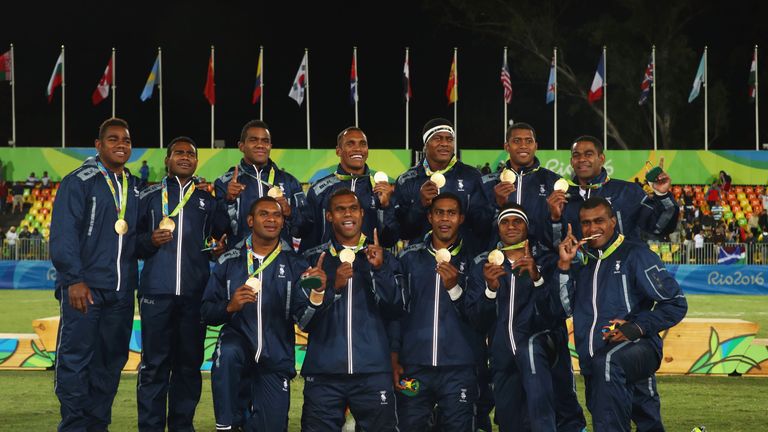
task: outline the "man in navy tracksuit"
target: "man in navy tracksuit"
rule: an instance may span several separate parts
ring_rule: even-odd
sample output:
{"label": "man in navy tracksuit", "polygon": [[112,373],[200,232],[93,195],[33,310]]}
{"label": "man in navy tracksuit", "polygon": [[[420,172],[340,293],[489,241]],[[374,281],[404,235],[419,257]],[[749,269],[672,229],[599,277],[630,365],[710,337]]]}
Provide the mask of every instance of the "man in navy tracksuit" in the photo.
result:
{"label": "man in navy tracksuit", "polygon": [[[470,248],[475,251],[484,249],[490,232],[491,211],[488,206],[481,187],[481,175],[478,170],[457,160],[454,147],[455,133],[452,123],[445,119],[438,118],[425,123],[422,134],[425,158],[398,177],[394,196],[395,212],[400,229],[400,237],[411,242],[423,241],[424,236],[431,228],[427,220],[427,214],[431,200],[441,192],[450,192],[460,197],[466,220],[461,229],[462,237]],[[442,174],[446,184],[440,188],[430,180],[435,172]]]}
{"label": "man in navy tracksuit", "polygon": [[496,405],[495,421],[501,431],[555,431],[557,427],[555,408],[555,398],[551,370],[555,354],[555,346],[550,330],[552,317],[548,303],[550,295],[545,279],[539,271],[529,245],[527,232],[529,219],[522,206],[514,203],[507,203],[502,206],[497,221],[500,241],[493,253],[504,255],[501,264],[489,262],[489,252],[482,253],[474,259],[469,278],[466,307],[473,322],[481,331],[491,330],[491,349],[490,362],[493,378],[493,388]]}
{"label": "man in navy tracksuit", "polygon": [[[288,244],[280,239],[284,217],[278,201],[270,197],[261,197],[252,204],[248,221],[252,233],[219,258],[204,293],[202,307],[203,321],[209,325],[222,325],[213,360],[211,380],[217,430],[234,430],[240,427],[247,431],[281,431],[287,428],[290,394],[289,382],[295,375],[295,333],[291,311],[300,292],[297,283],[308,269],[306,261],[294,252]],[[241,412],[241,382],[250,390],[245,410]],[[324,274],[317,290],[324,290]]]}
{"label": "man in navy tracksuit", "polygon": [[394,207],[391,203],[392,187],[386,182],[375,182],[373,173],[367,165],[368,153],[368,144],[367,137],[361,129],[354,127],[347,127],[337,137],[336,153],[339,158],[339,164],[335,172],[320,179],[311,186],[307,195],[307,204],[303,209],[302,225],[294,231],[294,235],[301,238],[300,251],[306,251],[330,240],[333,234],[330,223],[326,219],[325,215],[329,208],[329,198],[336,189],[345,188],[352,190],[358,198],[364,210],[364,217],[362,231],[367,237],[371,238],[375,227],[378,232],[383,246],[390,247],[396,243],[399,233],[394,214]]}
{"label": "man in navy tracksuit", "polygon": [[[439,425],[443,431],[474,431],[475,404],[478,394],[475,366],[483,353],[481,346],[484,342],[470,324],[462,307],[467,287],[466,274],[471,256],[463,246],[463,241],[459,235],[459,228],[464,219],[461,199],[457,196],[446,191],[432,199],[428,216],[433,231],[423,241],[407,247],[399,257],[404,276],[408,281],[410,297],[407,314],[387,327],[393,342],[392,360],[394,385],[401,390],[400,377],[419,381],[419,391],[414,395],[397,394],[398,415],[402,431],[425,431],[433,409],[438,404]],[[442,248],[450,252],[450,261],[436,262],[436,252]]]}
{"label": "man in navy tracksuit", "polygon": [[[538,145],[535,129],[527,123],[519,122],[508,128],[504,148],[510,156],[504,168],[515,173],[515,182],[501,181],[499,172],[486,175],[482,177],[484,194],[496,211],[496,216],[503,205],[511,202],[523,206],[529,218],[528,237],[535,255],[544,254],[547,248],[552,248],[551,242],[545,241],[551,229],[547,222],[550,216],[547,199],[552,193],[554,184],[561,176],[543,167],[535,155]],[[555,390],[558,431],[569,432],[581,431],[586,425],[583,411],[578,402],[575,387],[575,382],[571,365],[567,329],[564,320],[553,320],[551,334],[558,352],[552,368],[553,379]],[[495,231],[491,237],[494,245],[497,239]]]}
{"label": "man in navy tracksuit", "polygon": [[111,408],[119,383],[121,371],[127,360],[134,310],[134,292],[138,279],[135,246],[138,206],[138,180],[124,167],[131,154],[131,139],[127,123],[123,119],[112,118],[102,123],[95,145],[99,157],[89,159],[62,180],[54,205],[50,241],[51,260],[57,271],[56,296],[61,306],[56,364],[55,391],[61,404],[61,421],[59,431],[106,431],[111,421]]}
{"label": "man in navy tracksuit", "polygon": [[281,192],[276,198],[281,206],[285,220],[285,224],[281,238],[292,245],[291,227],[301,225],[302,207],[305,203],[305,196],[301,185],[294,176],[279,168],[270,158],[272,146],[271,135],[268,125],[261,120],[250,120],[242,129],[238,146],[243,155],[239,164],[231,168],[215,181],[215,194],[220,203],[221,211],[225,212],[230,221],[228,236],[229,244],[235,244],[251,233],[247,223],[249,208],[254,201],[269,194],[273,187],[279,188]]}
{"label": "man in navy tracksuit", "polygon": [[[170,431],[192,431],[195,409],[200,397],[202,380],[200,370],[203,359],[205,330],[200,313],[201,297],[209,276],[209,261],[211,256],[207,250],[206,238],[219,238],[228,222],[216,208],[216,202],[207,190],[199,190],[193,177],[198,164],[197,149],[191,138],[179,137],[170,142],[165,161],[168,173],[162,182],[144,189],[140,194],[137,248],[139,257],[145,259],[139,287],[139,305],[142,327],[142,358],[137,387],[138,422],[140,431],[163,431],[167,424]],[[220,241],[213,253],[222,254],[224,243]]]}
{"label": "man in navy tracksuit", "polygon": [[[581,372],[585,376],[587,404],[592,415],[594,431],[630,431],[633,414],[634,394],[638,392],[637,383],[646,382],[659,367],[662,357],[662,341],[658,334],[680,322],[686,314],[687,302],[677,282],[667,271],[657,255],[644,244],[625,237],[616,229],[618,222],[608,201],[601,197],[592,197],[583,203],[579,212],[581,229],[584,235],[594,239],[578,241],[570,228],[559,247],[558,271],[554,272],[553,277],[559,278],[559,289],[552,294],[560,303],[566,315],[573,315],[575,340]],[[664,430],[659,417],[655,430]],[[584,252],[577,257],[580,247],[585,244]],[[572,264],[575,258],[580,262]]]}
{"label": "man in navy tracksuit", "polygon": [[388,341],[383,319],[394,319],[403,314],[407,287],[401,280],[399,262],[378,244],[377,230],[371,243],[361,231],[364,211],[355,193],[348,189],[338,189],[331,195],[326,216],[331,224],[334,235],[330,241],[306,252],[308,259],[327,274],[329,287],[319,301],[306,294],[299,297],[295,318],[300,327],[309,333],[307,350],[302,369],[305,380],[302,419],[302,431],[339,431],[344,423],[345,408],[349,406],[358,426],[365,431],[397,431],[396,399],[394,393]]}
{"label": "man in navy tracksuit", "polygon": [[[578,184],[569,188],[569,199],[563,192],[554,191],[548,199],[552,221],[552,236],[555,246],[565,233],[569,223],[578,237],[581,232],[578,213],[580,206],[585,200],[596,196],[603,197],[610,202],[616,218],[618,231],[629,239],[639,240],[641,231],[658,238],[670,233],[675,229],[679,214],[679,210],[670,191],[671,181],[668,175],[662,172],[656,181],[651,183],[655,194],[650,198],[640,186],[634,183],[610,178],[604,168],[605,158],[601,141],[593,136],[583,136],[576,139],[571,148],[571,163],[574,173],[573,183]],[[655,374],[645,382],[638,384],[633,411],[633,419],[641,432],[661,430],[660,402],[656,388]]]}

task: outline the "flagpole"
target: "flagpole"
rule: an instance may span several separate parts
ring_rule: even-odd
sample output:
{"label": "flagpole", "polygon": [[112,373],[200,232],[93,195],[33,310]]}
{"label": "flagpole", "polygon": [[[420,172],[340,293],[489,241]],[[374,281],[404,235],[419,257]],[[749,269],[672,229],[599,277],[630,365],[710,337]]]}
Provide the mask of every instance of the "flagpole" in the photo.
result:
{"label": "flagpole", "polygon": [[606,47],[604,44],[603,49],[603,66],[604,70],[603,85],[603,128],[604,126],[603,136],[604,150],[607,150],[607,143],[608,145],[607,136],[607,68]]}
{"label": "flagpole", "polygon": [[[215,115],[215,104],[211,104],[211,146],[212,150],[214,147],[215,135],[215,131],[214,127],[215,125],[214,121]],[[215,88],[215,56],[214,47],[212,44],[211,49],[211,62],[214,74],[214,90]]]}
{"label": "flagpole", "polygon": [[[456,137],[458,136],[457,112],[458,100],[458,69],[457,56],[458,48],[454,46],[454,63],[455,67],[454,76],[454,84],[455,90],[457,94],[456,100],[454,102],[454,133]],[[457,152],[457,138],[454,138],[454,154],[458,153]]]}
{"label": "flagpole", "polygon": [[260,48],[260,52],[259,57],[262,69],[261,70],[261,77],[259,85],[261,89],[259,101],[259,119],[263,121],[264,101],[264,76],[263,53],[263,44]]}
{"label": "flagpole", "polygon": [[16,146],[16,112],[15,89],[15,66],[14,49],[14,45],[10,43],[11,69],[11,79],[10,83],[11,87],[12,105],[12,133],[11,146],[14,147]]}
{"label": "flagpole", "polygon": [[408,90],[410,83],[410,77],[409,54],[409,47],[405,47],[405,62],[408,67],[408,74],[409,72],[408,81],[406,84],[405,93],[405,149],[409,151],[409,108],[410,98],[408,94]]}
{"label": "flagpole", "polygon": [[[356,86],[355,91],[356,95],[359,91],[359,87],[358,89],[359,84],[358,75],[359,77],[357,58],[357,49],[356,45],[353,49],[353,61],[355,69],[355,74]],[[355,127],[359,127],[358,106],[358,99],[356,98],[354,99],[355,121]]]}
{"label": "flagpole", "polygon": [[657,137],[657,120],[656,115],[657,111],[656,98],[657,72],[657,67],[655,55],[655,44],[652,47],[652,69],[653,79],[652,84],[653,98],[653,135],[654,151],[658,150]]}
{"label": "flagpole", "polygon": [[[503,130],[502,128],[503,136],[503,140],[502,142],[506,141],[506,134],[508,114],[508,109],[506,101],[504,97],[504,93],[502,91],[503,110],[504,114],[503,119]],[[508,47],[506,45],[503,51],[503,65],[506,65]]]}
{"label": "flagpole", "polygon": [[65,76],[65,50],[64,45],[61,46],[62,64],[62,110],[61,114],[62,128],[62,140],[61,145],[63,149],[65,146],[65,89],[66,85]]}
{"label": "flagpole", "polygon": [[704,83],[703,81],[704,89],[704,139],[705,151],[709,150],[708,149],[708,84],[707,61],[707,51],[708,49],[706,45],[704,48]]}
{"label": "flagpole", "polygon": [[307,59],[307,62],[305,74],[305,79],[306,105],[306,115],[307,137],[307,149],[311,149],[310,128],[310,105],[309,82],[309,69],[308,48],[305,48],[305,55]]}
{"label": "flagpole", "polygon": [[554,108],[554,144],[554,150],[557,150],[557,139],[558,135],[557,126],[558,122],[557,111],[558,89],[557,80],[557,47],[555,47],[554,50],[553,60],[554,64]]}
{"label": "flagpole", "polygon": [[755,106],[755,149],[759,151],[759,115],[758,117],[759,110],[758,87],[758,47],[756,44],[754,48],[755,70],[755,82],[754,86],[755,98],[754,102]]}
{"label": "flagpole", "polygon": [[116,117],[116,58],[116,50],[113,46],[112,51],[111,65],[112,81],[112,118]]}
{"label": "flagpole", "polygon": [[163,137],[163,106],[162,73],[162,51],[161,47],[158,47],[158,81],[159,103],[159,128],[160,148],[163,148],[164,144]]}

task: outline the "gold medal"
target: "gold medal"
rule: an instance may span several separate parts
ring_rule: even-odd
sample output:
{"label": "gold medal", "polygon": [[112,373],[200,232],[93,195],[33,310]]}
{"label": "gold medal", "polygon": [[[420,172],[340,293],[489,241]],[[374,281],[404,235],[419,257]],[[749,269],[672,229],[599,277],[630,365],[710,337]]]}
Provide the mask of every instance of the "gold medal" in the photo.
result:
{"label": "gold medal", "polygon": [[501,172],[500,176],[500,180],[503,182],[515,183],[517,177],[515,173],[511,170],[507,169],[505,169]]}
{"label": "gold medal", "polygon": [[123,219],[119,219],[115,222],[114,226],[115,232],[120,235],[125,235],[128,231],[128,226],[127,222]]}
{"label": "gold medal", "polygon": [[175,223],[171,218],[166,216],[161,220],[159,224],[159,228],[165,230],[174,231],[175,227]]}
{"label": "gold medal", "polygon": [[388,175],[384,172],[382,171],[378,171],[374,176],[374,182],[377,183],[383,182],[388,183],[389,179]]}
{"label": "gold medal", "polygon": [[342,263],[348,263],[352,264],[354,262],[355,258],[355,252],[352,251],[354,250],[348,249],[344,249],[338,254],[339,258]]}
{"label": "gold medal", "polygon": [[567,180],[560,178],[555,182],[554,186],[554,190],[558,190],[560,191],[567,192],[569,187]]}
{"label": "gold medal", "polygon": [[262,283],[258,278],[252,277],[245,282],[245,285],[251,288],[252,289],[254,294],[258,294],[259,293],[261,289]]}
{"label": "gold medal", "polygon": [[439,189],[443,187],[445,185],[446,181],[445,176],[441,173],[438,172],[433,174],[430,177],[430,181],[434,183],[438,188]]}
{"label": "gold medal", "polygon": [[435,254],[435,258],[438,264],[439,263],[446,262],[450,262],[451,258],[451,253],[446,248],[442,248],[438,250],[437,250]]}
{"label": "gold medal", "polygon": [[504,261],[504,254],[500,250],[496,249],[492,251],[491,251],[488,256],[488,262],[495,265],[502,265]]}
{"label": "gold medal", "polygon": [[270,197],[275,198],[282,197],[283,193],[281,188],[277,186],[272,186],[268,191],[267,195]]}

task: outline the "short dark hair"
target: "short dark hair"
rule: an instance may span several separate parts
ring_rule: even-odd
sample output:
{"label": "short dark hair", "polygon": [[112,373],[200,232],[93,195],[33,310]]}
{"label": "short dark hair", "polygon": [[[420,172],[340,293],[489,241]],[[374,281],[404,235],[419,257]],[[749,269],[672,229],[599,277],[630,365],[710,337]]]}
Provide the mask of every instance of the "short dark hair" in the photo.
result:
{"label": "short dark hair", "polygon": [[249,210],[249,215],[253,215],[254,212],[259,204],[265,202],[272,202],[276,204],[277,204],[278,208],[282,208],[281,207],[279,203],[275,198],[268,196],[264,196],[260,198],[259,198],[252,203]]}
{"label": "short dark hair", "polygon": [[455,201],[459,210],[459,214],[463,215],[464,211],[461,199],[455,194],[451,192],[442,192],[432,199],[429,208],[429,212],[432,211],[437,201],[447,199]]}
{"label": "short dark hair", "polygon": [[576,138],[571,146],[571,149],[577,142],[592,142],[595,147],[599,155],[603,154],[603,143],[596,137],[589,135],[583,135]]}
{"label": "short dark hair", "polygon": [[524,207],[514,202],[507,202],[500,208],[500,212],[503,212],[504,210],[513,209],[519,210],[523,212],[527,217],[527,213],[524,208]]}
{"label": "short dark hair", "polygon": [[[343,138],[346,134],[350,132],[355,131],[359,132],[365,136],[365,132],[360,128],[355,126],[349,126],[341,131],[337,136],[337,147],[342,145]],[[366,139],[367,141],[367,137],[366,135]]]}
{"label": "short dark hair", "polygon": [[173,138],[168,145],[166,157],[170,157],[173,147],[176,143],[183,142],[191,144],[195,152],[195,155],[197,155],[197,146],[194,140],[187,136],[178,136],[180,137]]}
{"label": "short dark hair", "polygon": [[126,128],[124,129],[129,130],[129,126],[127,122],[121,118],[113,117],[106,120],[100,125],[98,135],[99,140],[103,140],[108,128],[116,126]]}
{"label": "short dark hair", "polygon": [[510,126],[507,130],[506,134],[505,141],[509,141],[514,130],[529,130],[532,134],[535,141],[536,139],[536,133],[534,128],[530,124],[523,122],[517,122]]}
{"label": "short dark hair", "polygon": [[325,211],[330,211],[333,201],[337,198],[341,196],[349,195],[354,196],[359,203],[359,199],[355,193],[350,188],[343,187],[333,191],[330,195],[328,202],[328,207]]}
{"label": "short dark hair", "polygon": [[595,197],[591,197],[582,203],[579,211],[585,210],[589,210],[594,209],[600,207],[605,207],[608,211],[610,217],[615,217],[614,212],[611,205],[609,201],[602,197],[598,196],[593,196]]}
{"label": "short dark hair", "polygon": [[255,119],[249,121],[242,127],[239,140],[241,142],[245,142],[247,135],[247,131],[252,128],[263,128],[269,132],[269,126],[264,121]]}

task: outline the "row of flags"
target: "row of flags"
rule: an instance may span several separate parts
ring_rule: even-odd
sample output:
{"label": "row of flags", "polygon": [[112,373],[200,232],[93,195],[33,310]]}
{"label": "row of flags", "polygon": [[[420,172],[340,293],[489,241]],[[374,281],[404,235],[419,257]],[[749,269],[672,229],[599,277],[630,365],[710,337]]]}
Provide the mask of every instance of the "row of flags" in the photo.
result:
{"label": "row of flags", "polygon": [[[114,82],[114,53],[109,60],[103,74],[92,95],[92,104],[97,105],[109,97],[110,88]],[[308,65],[308,55],[306,51],[288,95],[300,105],[303,103]],[[605,79],[605,53],[600,58],[597,68],[587,95],[588,102],[592,103],[602,98]],[[458,101],[458,83],[457,56],[453,55],[445,94],[449,105]],[[648,101],[654,78],[655,66],[653,58],[649,58],[640,87],[641,91],[638,104],[643,105]],[[57,87],[61,85],[64,71],[64,55],[62,51],[57,60],[46,90],[46,94],[50,103]],[[700,60],[688,100],[692,102],[698,97],[702,86],[706,81],[706,52]],[[505,56],[502,64],[500,77],[503,93],[503,99],[506,104],[511,104],[513,91],[509,66]],[[160,59],[159,54],[153,65],[140,98],[143,102],[151,98],[159,76],[159,67]],[[215,105],[214,57],[212,52],[208,65],[208,72],[203,95],[211,105]],[[252,104],[259,103],[262,94],[263,82],[263,49],[259,54],[254,87],[251,100]],[[358,88],[357,58],[355,54],[352,60],[350,75],[350,100],[353,104],[359,101]],[[0,55],[0,81],[11,81],[12,59],[9,51]],[[556,66],[554,58],[550,68],[546,94],[546,104],[553,103],[556,93]],[[403,92],[407,102],[413,97],[408,54],[406,54],[403,70]],[[754,52],[750,66],[748,86],[750,99],[754,101],[756,97],[755,84],[757,80],[757,53]]]}

